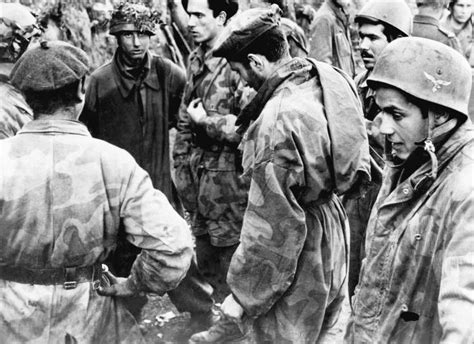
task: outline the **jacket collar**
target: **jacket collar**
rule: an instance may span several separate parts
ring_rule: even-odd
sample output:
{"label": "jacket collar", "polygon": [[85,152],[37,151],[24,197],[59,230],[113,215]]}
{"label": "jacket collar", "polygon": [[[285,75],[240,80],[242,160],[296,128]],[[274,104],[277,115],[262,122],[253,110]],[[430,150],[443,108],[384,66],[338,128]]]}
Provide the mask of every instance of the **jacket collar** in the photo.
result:
{"label": "jacket collar", "polygon": [[436,18],[429,16],[417,14],[417,15],[414,16],[413,21],[415,23],[430,24],[435,26],[439,26],[439,20],[436,19]]}
{"label": "jacket collar", "polygon": [[[136,80],[130,76],[124,66],[118,61],[120,52],[118,48],[114,56],[112,65],[114,72],[114,78],[118,88],[123,98],[127,98],[134,91],[135,87],[139,86],[141,82],[140,80]],[[158,77],[156,70],[151,68],[152,66],[152,61],[153,57],[150,52],[147,52],[145,59],[146,59],[145,64],[143,67],[145,70],[145,76],[143,80],[143,83],[150,88],[154,90],[159,90],[160,88]]]}
{"label": "jacket collar", "polygon": [[18,133],[18,135],[23,134],[38,133],[61,134],[69,134],[85,136],[91,136],[87,128],[84,124],[79,121],[75,120],[55,119],[36,119],[25,124],[22,129]]}

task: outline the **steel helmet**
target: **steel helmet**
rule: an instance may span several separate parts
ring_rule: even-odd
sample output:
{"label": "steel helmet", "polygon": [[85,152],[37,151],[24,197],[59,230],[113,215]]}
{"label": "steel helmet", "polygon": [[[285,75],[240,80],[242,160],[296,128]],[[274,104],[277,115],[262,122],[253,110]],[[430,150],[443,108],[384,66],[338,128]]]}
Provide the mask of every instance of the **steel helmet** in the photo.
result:
{"label": "steel helmet", "polygon": [[364,19],[368,19],[370,21],[380,21],[383,25],[388,25],[397,30],[405,36],[409,36],[412,30],[412,14],[410,8],[404,0],[369,0],[355,16],[355,22],[358,23]]}
{"label": "steel helmet", "polygon": [[156,32],[156,25],[158,22],[160,16],[158,12],[150,10],[149,8],[142,4],[122,3],[113,11],[109,30],[110,34],[117,34],[123,31],[135,31],[144,32],[150,35],[154,35]]}
{"label": "steel helmet", "polygon": [[0,3],[0,58],[2,61],[15,62],[23,53],[26,49],[32,37],[40,34],[41,32],[36,24],[36,20],[27,7],[17,3]]}
{"label": "steel helmet", "polygon": [[373,88],[380,83],[395,87],[414,97],[455,111],[468,118],[468,109],[472,80],[471,69],[469,64],[463,55],[448,46],[433,40],[417,37],[407,37],[394,40],[384,49],[379,57],[371,74],[367,80],[369,87]]}

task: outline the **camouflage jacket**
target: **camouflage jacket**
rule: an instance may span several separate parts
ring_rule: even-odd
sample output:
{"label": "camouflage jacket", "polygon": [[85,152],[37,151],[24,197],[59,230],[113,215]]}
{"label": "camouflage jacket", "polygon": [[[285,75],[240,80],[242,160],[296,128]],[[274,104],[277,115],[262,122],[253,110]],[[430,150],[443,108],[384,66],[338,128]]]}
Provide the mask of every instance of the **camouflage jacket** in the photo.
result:
{"label": "camouflage jacket", "polygon": [[[329,65],[303,59],[293,59],[282,66],[266,81],[248,107],[263,107],[257,118],[250,124],[242,140],[244,177],[251,179],[248,204],[242,229],[241,242],[232,259],[227,279],[232,292],[245,311],[244,323],[249,326],[257,343],[315,343],[323,329],[330,327],[337,318],[341,303],[344,298],[348,255],[348,228],[346,215],[335,193],[350,188],[359,172],[368,173],[368,145],[359,101],[348,80]],[[276,87],[269,92],[268,100],[265,99],[266,87]]]}
{"label": "camouflage jacket", "polygon": [[[241,173],[240,153],[237,148],[241,138],[236,132],[235,121],[244,101],[244,87],[238,74],[232,71],[225,59],[212,57],[212,51],[205,51],[199,46],[190,56],[187,74],[188,78],[180,108],[177,134],[173,153],[176,171],[176,183],[179,194],[187,210],[194,214],[193,229],[195,235],[208,233],[214,246],[228,246],[238,243],[243,215],[246,205],[248,186],[238,177]],[[204,125],[196,125],[190,118],[186,110],[191,100],[200,98],[207,115]]]}
{"label": "camouflage jacket", "polygon": [[[153,188],[148,175],[127,152],[100,140],[92,139],[85,126],[76,121],[60,120],[35,120],[25,125],[15,137],[0,141],[0,159],[5,167],[0,169],[0,265],[34,269],[90,266],[104,261],[117,242],[119,224],[123,223],[128,241],[143,249],[134,264],[129,281],[138,290],[162,293],[175,287],[185,275],[192,256],[192,238],[186,223],[174,210],[161,192]],[[0,336],[4,342],[22,342],[27,339],[39,342],[63,342],[68,334],[77,342],[91,343],[124,342],[135,342],[140,339],[139,329],[122,304],[113,298],[98,296],[91,282],[81,282],[75,289],[65,290],[62,285],[23,284],[0,279],[0,292],[2,299],[0,310]]]}
{"label": "camouflage jacket", "polygon": [[348,17],[341,8],[335,5],[335,0],[326,0],[319,9],[316,14],[311,26],[310,49],[309,56],[314,58],[320,61],[328,63],[345,71],[349,76],[353,77],[355,73],[355,65],[351,40],[349,29],[349,22]]}
{"label": "camouflage jacket", "polygon": [[15,135],[21,128],[25,124],[33,119],[33,114],[31,109],[26,103],[22,94],[14,87],[9,83],[4,75],[0,75],[0,99],[0,139],[4,139]]}
{"label": "camouflage jacket", "polygon": [[366,258],[363,263],[359,282],[353,302],[353,313],[345,336],[348,343],[472,343],[474,339],[474,251],[474,130],[470,122],[459,127],[436,153],[439,163],[438,176],[433,182],[425,177],[431,168],[431,161],[424,163],[404,180],[400,182],[401,168],[387,167],[385,178],[369,222],[366,243]]}

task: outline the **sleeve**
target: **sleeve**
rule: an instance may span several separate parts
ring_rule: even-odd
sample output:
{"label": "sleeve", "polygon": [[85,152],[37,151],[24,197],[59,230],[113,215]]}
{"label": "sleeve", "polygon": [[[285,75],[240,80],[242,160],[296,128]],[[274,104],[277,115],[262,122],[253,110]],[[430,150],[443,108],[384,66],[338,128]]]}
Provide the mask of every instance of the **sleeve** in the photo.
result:
{"label": "sleeve", "polygon": [[309,56],[318,60],[329,64],[334,65],[333,57],[332,28],[332,24],[330,20],[327,16],[317,16],[314,21],[312,34],[311,39]]}
{"label": "sleeve", "polygon": [[235,91],[233,92],[234,114],[221,115],[217,114],[215,115],[207,113],[208,115],[202,124],[205,127],[206,133],[209,137],[215,140],[227,143],[239,143],[241,140],[241,135],[237,134],[238,127],[235,124],[236,121],[241,109],[248,104],[255,93],[250,87],[244,85],[239,77],[235,82]]}
{"label": "sleeve", "polygon": [[86,90],[85,101],[83,109],[79,118],[79,120],[85,124],[93,137],[97,137],[99,130],[99,121],[96,107],[97,105],[97,97],[98,99],[97,90],[98,92],[97,82],[95,78],[91,76]]}
{"label": "sleeve", "polygon": [[186,81],[186,77],[185,73],[182,69],[175,65],[171,63],[171,73],[172,77],[170,81],[170,91],[169,108],[168,112],[169,118],[170,128],[177,126],[179,115],[180,104],[183,97],[183,94]]}
{"label": "sleeve", "polygon": [[[281,123],[275,123],[260,131],[257,136],[256,152],[269,147],[275,147],[270,155],[256,163],[252,173],[247,207],[244,217],[241,235],[241,242],[232,258],[227,279],[230,288],[235,298],[245,310],[247,316],[256,317],[267,312],[291,285],[297,270],[297,264],[306,240],[307,232],[305,212],[296,199],[305,185],[304,166],[297,148],[308,143],[299,140],[303,133],[298,133]],[[280,122],[268,118],[263,118],[264,126],[270,122]],[[278,140],[272,138],[279,135]],[[309,138],[313,135],[304,135]]]}
{"label": "sleeve", "polygon": [[193,245],[191,233],[186,222],[173,208],[163,193],[153,188],[148,174],[136,164],[125,188],[122,189],[120,197],[122,201],[120,211],[123,221],[128,241],[143,250],[134,262],[129,279],[136,290],[151,292],[161,294],[176,287],[184,277],[189,267],[193,253]]}
{"label": "sleeve", "polygon": [[444,229],[452,235],[445,248],[444,257],[442,265],[440,290],[438,304],[439,320],[443,330],[441,343],[474,343],[474,337],[474,253],[473,249],[474,245],[474,204],[474,182],[472,178],[474,169],[471,168],[464,183],[462,178],[456,178],[459,188],[463,188],[461,197],[452,194],[452,200],[455,204],[451,219],[452,226]]}

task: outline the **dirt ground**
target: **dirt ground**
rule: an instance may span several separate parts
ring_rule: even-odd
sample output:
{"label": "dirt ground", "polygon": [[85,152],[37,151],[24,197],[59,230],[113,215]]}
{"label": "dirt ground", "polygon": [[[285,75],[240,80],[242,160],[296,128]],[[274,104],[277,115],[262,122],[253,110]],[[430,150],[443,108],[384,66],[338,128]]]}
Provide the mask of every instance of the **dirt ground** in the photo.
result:
{"label": "dirt ground", "polygon": [[[189,314],[185,313],[179,313],[166,295],[162,297],[153,294],[149,294],[147,303],[141,313],[141,318],[139,324],[142,331],[146,339],[147,343],[162,344],[182,344],[186,343],[190,335],[188,328],[189,318]],[[350,312],[350,308],[347,302],[343,306],[342,312],[338,322],[333,329],[320,340],[318,344],[338,344],[343,342],[343,336],[345,328]]]}

